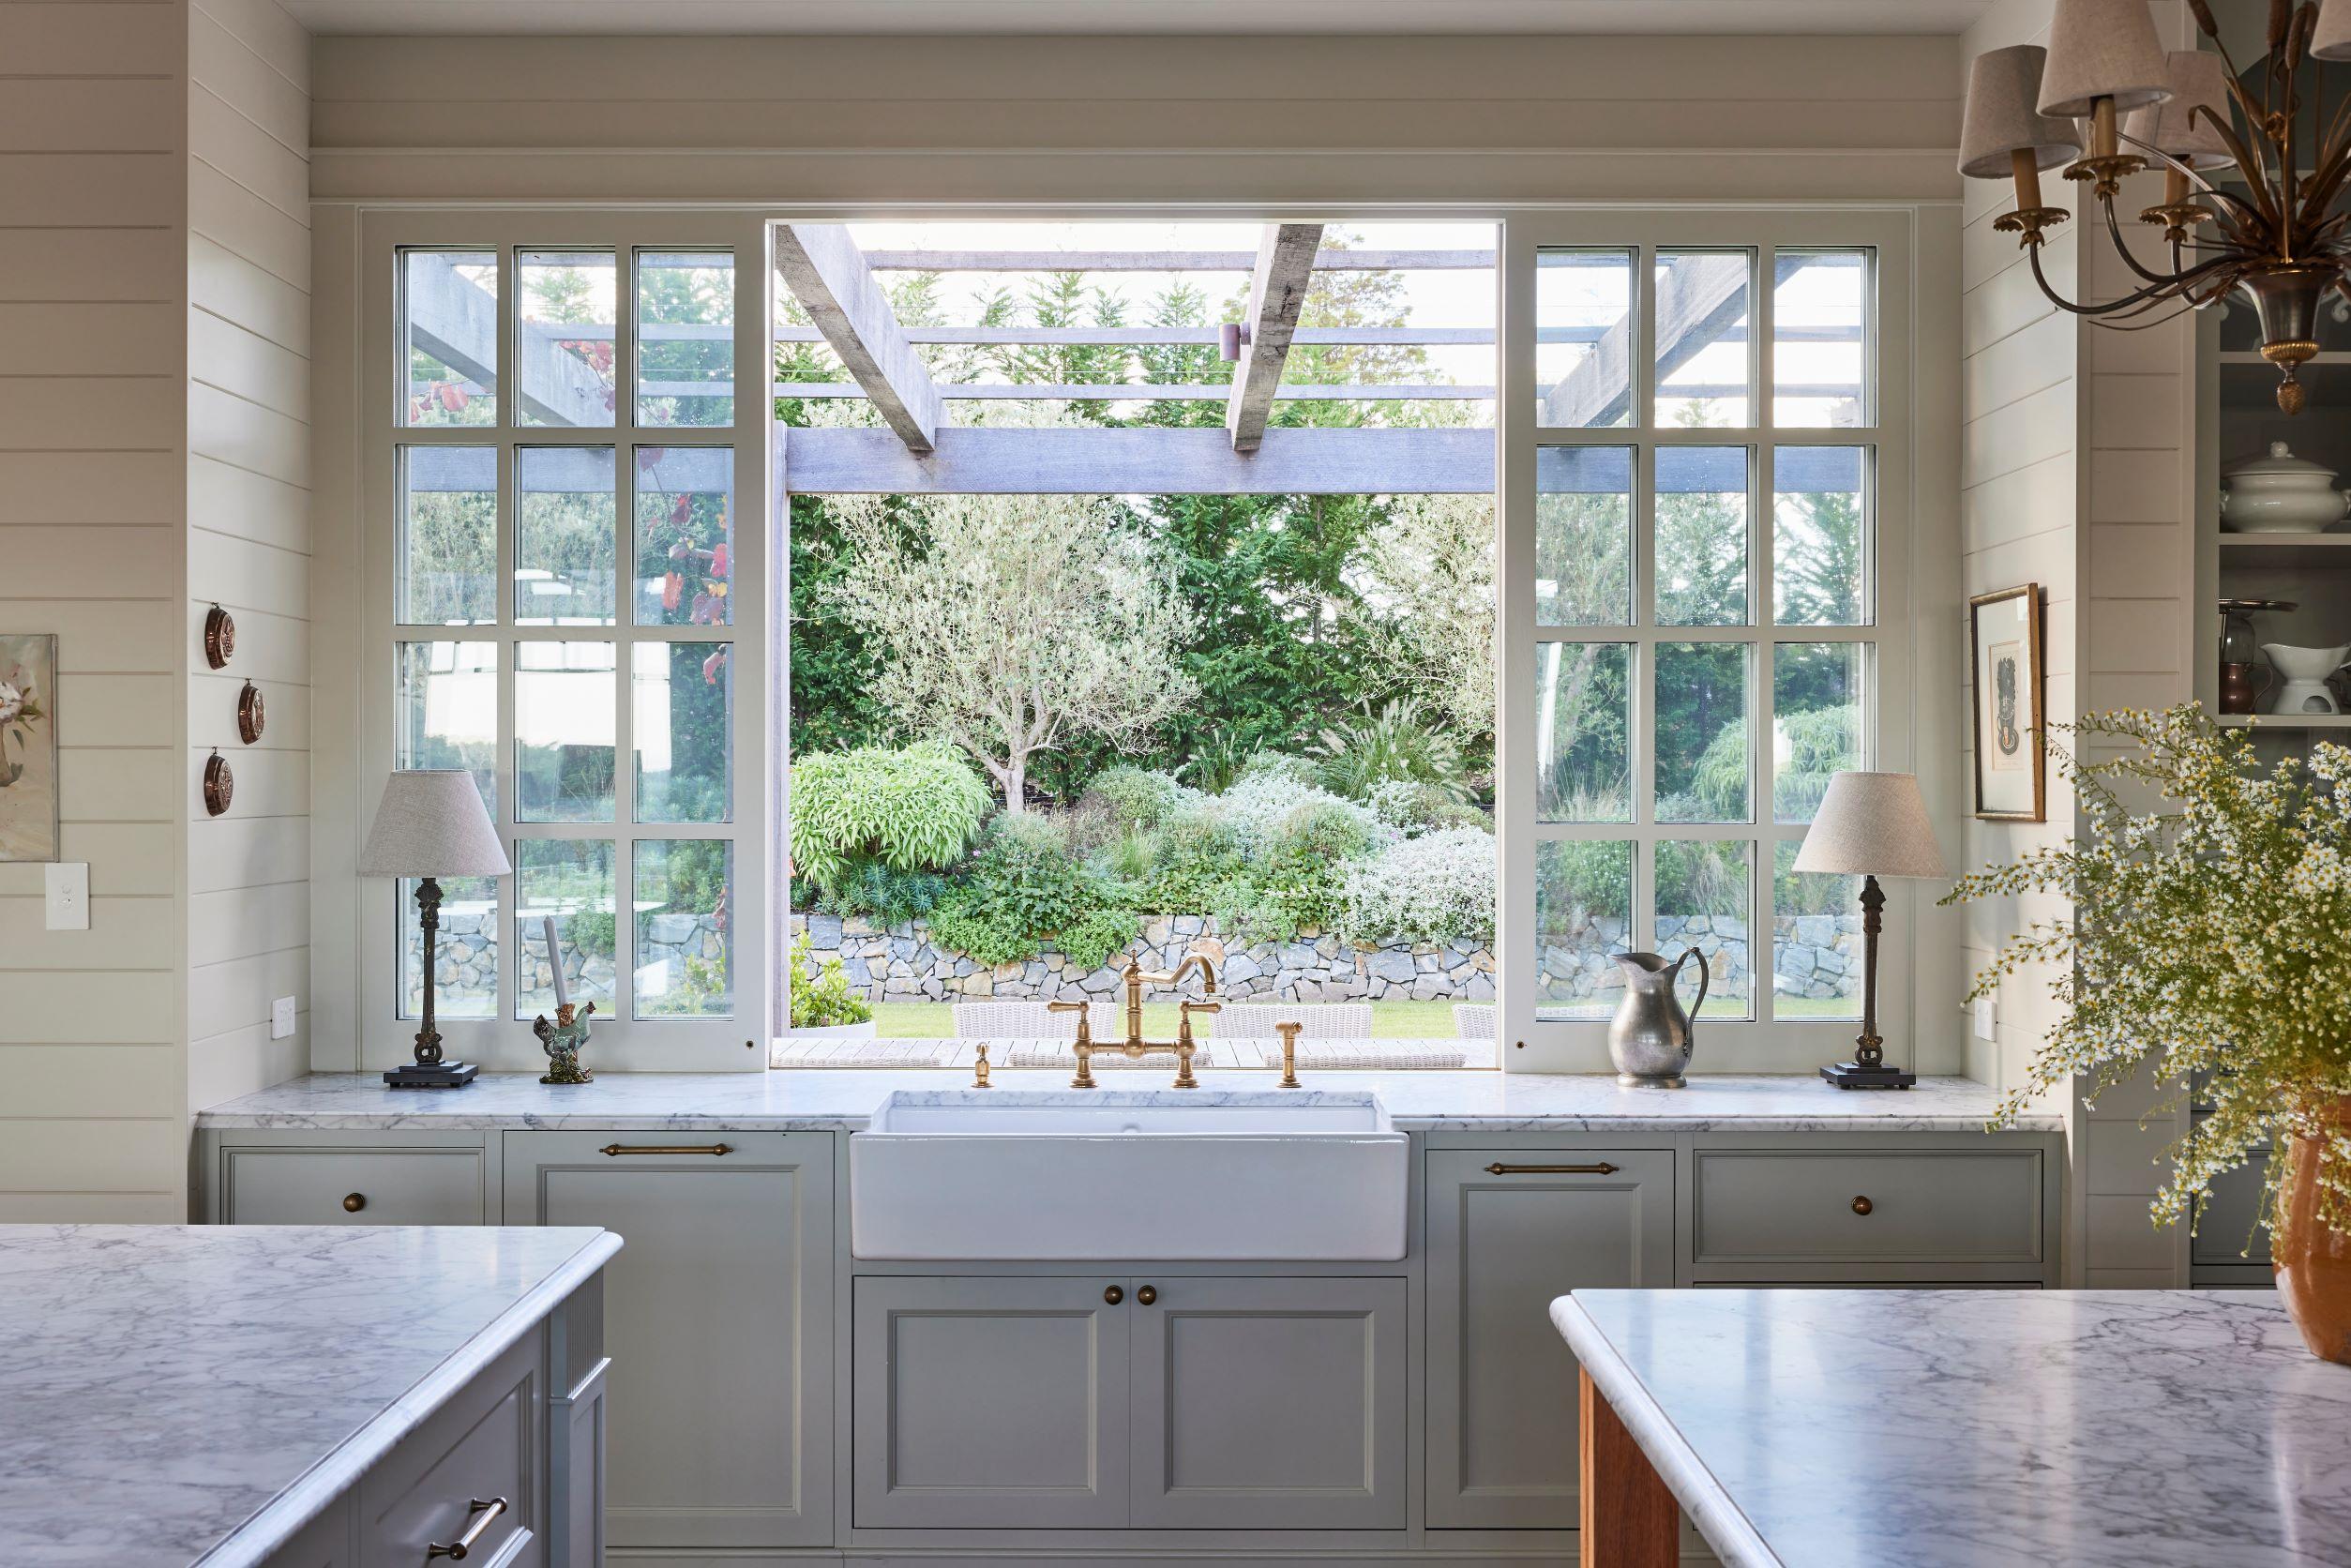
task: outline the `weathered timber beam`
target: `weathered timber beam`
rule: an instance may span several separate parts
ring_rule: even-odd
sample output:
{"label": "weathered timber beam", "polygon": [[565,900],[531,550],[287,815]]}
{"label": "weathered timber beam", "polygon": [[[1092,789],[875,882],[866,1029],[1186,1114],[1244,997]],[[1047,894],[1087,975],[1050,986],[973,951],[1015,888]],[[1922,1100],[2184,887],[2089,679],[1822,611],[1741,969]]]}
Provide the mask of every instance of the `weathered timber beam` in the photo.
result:
{"label": "weathered timber beam", "polygon": [[934,453],[912,454],[886,430],[793,427],[789,433],[788,482],[792,493],[1338,494],[1493,493],[1496,433],[1484,429],[1278,429],[1269,431],[1256,454],[1238,454],[1219,429],[1092,429],[956,427],[942,430]]}
{"label": "weathered timber beam", "polygon": [[[966,250],[876,249],[866,253],[868,264],[877,270],[946,272],[1187,272],[1207,271],[1249,272],[1255,264],[1255,254],[1249,251],[1165,250]],[[1497,263],[1492,249],[1321,249],[1314,264],[1320,270],[1490,270]]]}
{"label": "weathered timber beam", "polygon": [[1262,442],[1274,396],[1309,286],[1322,231],[1320,224],[1273,224],[1266,227],[1257,257],[1243,325],[1248,335],[1235,370],[1225,419],[1234,451],[1256,452]]}
{"label": "weathered timber beam", "polygon": [[843,225],[787,224],[776,229],[776,267],[794,295],[888,425],[912,452],[931,451],[944,418],[941,400],[918,354],[904,334],[874,273]]}
{"label": "weathered timber beam", "polygon": [[[943,400],[1059,400],[1093,401],[1226,401],[1231,387],[1222,384],[1062,384],[941,383],[938,389]],[[1492,385],[1442,384],[1285,384],[1274,389],[1276,400],[1489,400],[1496,395]],[[775,397],[824,398],[862,398],[864,389],[853,383],[777,383],[772,388]]]}

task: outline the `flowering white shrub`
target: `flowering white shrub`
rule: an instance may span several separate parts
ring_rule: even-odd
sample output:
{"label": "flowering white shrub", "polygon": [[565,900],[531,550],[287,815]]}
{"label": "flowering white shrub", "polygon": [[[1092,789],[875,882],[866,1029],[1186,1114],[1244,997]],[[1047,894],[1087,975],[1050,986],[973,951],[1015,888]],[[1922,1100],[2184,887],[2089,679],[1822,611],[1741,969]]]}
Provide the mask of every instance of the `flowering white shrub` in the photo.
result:
{"label": "flowering white shrub", "polygon": [[1472,940],[1490,944],[1494,931],[1496,894],[1496,846],[1493,835],[1475,828],[1457,828],[1400,840],[1350,868],[1344,897],[1346,935],[1357,942]]}
{"label": "flowering white shrub", "polygon": [[1284,822],[1303,807],[1315,806],[1327,815],[1344,816],[1359,825],[1365,839],[1381,837],[1381,823],[1368,807],[1271,769],[1247,772],[1224,793],[1201,803],[1199,809],[1213,813],[1230,828],[1243,855],[1257,857],[1274,846]]}

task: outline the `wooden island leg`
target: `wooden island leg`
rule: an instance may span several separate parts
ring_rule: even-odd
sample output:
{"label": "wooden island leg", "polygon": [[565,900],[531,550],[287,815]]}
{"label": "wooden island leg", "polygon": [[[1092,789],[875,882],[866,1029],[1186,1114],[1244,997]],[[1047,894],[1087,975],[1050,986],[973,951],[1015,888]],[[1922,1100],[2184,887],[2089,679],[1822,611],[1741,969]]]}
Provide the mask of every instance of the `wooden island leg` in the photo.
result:
{"label": "wooden island leg", "polygon": [[1676,1568],[1679,1553],[1679,1504],[1589,1375],[1579,1368],[1580,1441],[1580,1522],[1582,1568]]}

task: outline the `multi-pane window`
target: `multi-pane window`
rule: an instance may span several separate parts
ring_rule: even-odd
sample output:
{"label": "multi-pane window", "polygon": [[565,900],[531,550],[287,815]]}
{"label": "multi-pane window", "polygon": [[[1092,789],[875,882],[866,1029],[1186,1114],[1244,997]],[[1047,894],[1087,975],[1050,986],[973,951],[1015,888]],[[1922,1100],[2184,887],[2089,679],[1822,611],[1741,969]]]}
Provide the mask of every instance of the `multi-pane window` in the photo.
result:
{"label": "multi-pane window", "polygon": [[511,852],[512,877],[445,883],[436,974],[425,975],[409,882],[399,887],[397,1011],[413,1018],[430,979],[443,1019],[528,1018],[554,1008],[557,987],[613,1020],[724,1018],[736,1015],[737,823],[735,664],[735,258],[732,250],[526,245],[400,249],[394,268],[399,358],[392,458],[396,555],[389,580],[393,766],[468,768]]}
{"label": "multi-pane window", "polygon": [[[1831,773],[1873,764],[1880,641],[1876,570],[1880,551],[1876,251],[1873,247],[1640,243],[1547,245],[1534,250],[1532,377],[1531,580],[1504,590],[1531,596],[1531,686],[1517,716],[1530,728],[1532,878],[1530,949],[1536,1020],[1604,1019],[1616,1007],[1624,951],[1704,952],[1711,976],[1701,1018],[1756,1023],[1857,1017],[1860,999],[1858,892],[1846,880],[1797,875],[1793,856]],[[1700,966],[1683,969],[1684,1003],[1695,998]]]}

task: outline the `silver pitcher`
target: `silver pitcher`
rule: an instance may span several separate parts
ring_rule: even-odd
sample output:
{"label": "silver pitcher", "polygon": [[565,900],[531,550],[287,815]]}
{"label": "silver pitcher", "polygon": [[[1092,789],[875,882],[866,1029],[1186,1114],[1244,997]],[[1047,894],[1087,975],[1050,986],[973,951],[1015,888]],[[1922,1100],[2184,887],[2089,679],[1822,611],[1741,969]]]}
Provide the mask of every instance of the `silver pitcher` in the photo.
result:
{"label": "silver pitcher", "polygon": [[[1702,1006],[1711,978],[1707,958],[1694,946],[1670,963],[1655,953],[1638,952],[1612,955],[1626,972],[1625,991],[1608,1029],[1608,1046],[1620,1086],[1683,1087],[1693,1047],[1693,1013]],[[1695,1003],[1685,1012],[1675,991],[1680,969],[1694,957],[1699,963],[1701,979]]]}

